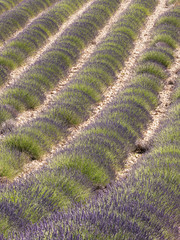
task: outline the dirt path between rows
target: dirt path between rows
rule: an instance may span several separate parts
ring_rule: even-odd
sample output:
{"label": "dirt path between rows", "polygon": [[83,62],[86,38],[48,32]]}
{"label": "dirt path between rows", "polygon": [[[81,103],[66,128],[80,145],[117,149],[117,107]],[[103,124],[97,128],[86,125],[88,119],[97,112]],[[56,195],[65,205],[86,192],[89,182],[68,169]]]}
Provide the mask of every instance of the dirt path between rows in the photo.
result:
{"label": "dirt path between rows", "polygon": [[[148,124],[146,129],[143,131],[142,136],[137,142],[137,145],[140,145],[145,152],[151,147],[151,141],[152,143],[154,137],[157,130],[160,126],[163,120],[167,118],[167,112],[171,103],[172,103],[171,98],[174,89],[177,76],[177,72],[180,71],[180,47],[175,53],[175,60],[173,65],[172,66],[169,70],[170,77],[164,82],[164,86],[162,90],[159,95],[159,103],[156,109],[152,111],[151,112],[152,119],[150,123]],[[137,163],[145,153],[138,152],[130,153],[126,160],[125,169],[122,171],[117,173],[117,179],[118,181],[127,177],[128,176],[128,172],[132,169],[133,165]]]}
{"label": "dirt path between rows", "polygon": [[42,10],[39,14],[34,17],[29,19],[25,25],[24,27],[19,30],[18,30],[7,39],[1,47],[0,45],[0,52],[4,50],[5,50],[6,46],[15,38],[22,32],[29,27],[30,24],[38,18],[42,16],[42,15],[48,11],[49,11],[49,9],[53,7],[58,3],[54,3],[54,4],[50,6],[44,10]]}
{"label": "dirt path between rows", "polygon": [[[47,107],[54,102],[56,97],[70,80],[71,80],[89,58],[90,56],[94,51],[96,47],[108,33],[113,24],[117,21],[122,13],[128,6],[131,1],[132,0],[127,0],[129,1],[123,1],[119,8],[116,12],[110,19],[107,23],[104,28],[98,31],[97,36],[82,52],[77,62],[69,71],[66,78],[62,81],[59,82],[55,88],[47,93],[46,96],[44,103],[35,110],[29,110],[22,113],[17,116],[15,120],[15,127],[19,127],[37,117],[41,114],[46,111]],[[69,22],[65,23],[58,34],[52,38],[52,41],[42,49],[41,48],[40,53],[37,54],[35,58],[39,58],[47,48],[50,48],[53,43],[71,23],[77,19],[90,4],[88,4],[79,12],[72,18],[71,18]],[[28,65],[26,65],[25,68],[28,68]]]}
{"label": "dirt path between rows", "polygon": [[[92,107],[91,111],[91,115],[87,121],[81,124],[76,128],[71,128],[69,136],[60,143],[52,148],[51,152],[45,156],[39,161],[36,160],[32,162],[25,165],[21,174],[17,176],[14,180],[16,180],[22,177],[26,177],[29,173],[33,173],[35,171],[39,169],[43,166],[48,164],[48,160],[52,158],[56,152],[57,152],[61,149],[65,149],[83,130],[86,126],[93,122],[98,116],[101,111],[114,97],[117,93],[119,91],[126,86],[129,82],[134,72],[133,68],[137,61],[141,53],[145,49],[151,38],[150,34],[152,30],[153,26],[155,22],[162,13],[168,10],[168,8],[166,5],[166,0],[161,0],[156,8],[155,12],[150,16],[148,18],[144,28],[139,36],[137,41],[135,42],[135,46],[133,51],[129,58],[125,63],[125,66],[121,72],[117,75],[117,79],[116,83],[112,86],[108,88],[104,94],[104,101],[101,102]],[[153,131],[155,131],[155,127],[157,128],[160,121],[164,116],[167,111],[163,107],[167,107],[170,102],[170,95],[173,89],[169,83],[170,80],[174,79],[176,70],[179,66],[179,56],[178,58],[179,50],[176,53],[175,63],[170,70],[171,76],[167,81],[167,85],[164,89],[160,94],[160,101],[162,102],[155,111],[151,112],[154,120],[154,127],[151,123],[146,130],[147,134],[144,133],[144,141],[148,141],[151,137],[153,135]],[[127,168],[130,168],[132,166],[131,162],[134,162],[131,158],[131,154],[127,161]],[[124,176],[127,172],[127,170],[124,170],[121,176],[118,173],[118,178]],[[161,117],[161,111],[164,114]]]}
{"label": "dirt path between rows", "polygon": [[22,76],[23,76],[26,71],[29,70],[34,63],[39,60],[44,53],[46,51],[47,51],[56,40],[57,38],[61,36],[64,31],[75,21],[82,15],[84,11],[86,11],[91,4],[97,0],[93,0],[83,5],[80,10],[78,10],[66,20],[64,24],[62,24],[58,32],[54,35],[48,38],[45,45],[41,48],[38,50],[36,54],[29,57],[26,60],[22,66],[16,69],[10,73],[10,76],[8,81],[0,90],[0,95],[2,95],[7,89],[9,87],[14,84],[18,82],[21,77]]}

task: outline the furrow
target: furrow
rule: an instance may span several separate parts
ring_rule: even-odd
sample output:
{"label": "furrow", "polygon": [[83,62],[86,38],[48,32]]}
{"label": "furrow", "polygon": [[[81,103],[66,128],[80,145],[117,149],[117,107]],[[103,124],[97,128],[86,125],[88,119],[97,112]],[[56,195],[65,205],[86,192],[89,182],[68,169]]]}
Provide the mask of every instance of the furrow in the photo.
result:
{"label": "furrow", "polygon": [[[126,186],[120,186],[120,196],[115,196],[114,200],[110,199],[106,201],[108,208],[104,208],[105,204],[97,201],[97,207],[103,206],[94,219],[95,212],[91,211],[91,216],[86,216],[84,211],[80,218],[81,224],[74,225],[65,218],[65,225],[61,224],[66,214],[62,210],[60,219],[58,211],[63,209],[67,210],[76,203],[81,207],[84,201],[113,180],[117,171],[123,167],[128,153],[136,148],[136,142],[150,119],[150,113],[158,104],[158,98],[162,83],[168,78],[168,70],[174,59],[173,54],[179,43],[179,8],[174,8],[160,17],[155,25],[150,45],[141,55],[136,66],[136,74],[129,85],[119,92],[110,104],[103,110],[94,123],[90,124],[74,142],[65,149],[57,152],[54,158],[47,167],[34,174],[27,179],[8,185],[0,184],[0,213],[2,217],[1,228],[7,237],[8,232],[15,233],[18,238],[28,237],[31,230],[36,230],[36,239],[45,238],[55,236],[59,238],[65,236],[69,239],[73,237],[91,239],[95,235],[98,239],[127,238],[133,239],[158,238],[171,239],[173,232],[173,240],[177,234],[178,213],[178,193],[176,185],[178,178],[177,170],[179,147],[179,104],[175,105],[170,114],[170,121],[166,123],[154,144],[152,154],[148,156],[140,167],[136,169]],[[131,27],[133,14],[137,14],[137,1],[141,4],[138,7],[149,9],[153,1],[147,0],[142,2],[138,0],[130,7],[131,12],[127,21]],[[52,134],[53,126],[41,125],[44,129]],[[77,221],[77,217],[73,207],[70,217]],[[179,88],[173,97],[179,100]],[[114,219],[112,225],[105,225],[110,219]],[[116,27],[110,36],[117,36]],[[53,225],[47,225],[47,215]],[[33,138],[35,142],[42,136],[38,135]],[[110,215],[105,212],[100,219],[101,211],[108,211]],[[37,225],[42,216],[44,221]],[[96,68],[98,62],[93,58]],[[172,159],[168,157],[173,155],[173,164],[171,165]],[[43,123],[51,124],[52,120]],[[91,204],[87,209],[92,211]],[[49,229],[41,229],[42,225]],[[43,128],[36,128],[37,131],[42,130]],[[124,204],[118,202],[124,199]],[[98,54],[101,49],[105,49],[98,47]],[[58,230],[54,229],[58,224]],[[32,227],[35,222],[35,229]],[[142,18],[138,20],[142,23]]]}
{"label": "furrow", "polygon": [[65,86],[67,84],[71,81],[80,70],[85,63],[90,58],[91,54],[95,51],[96,47],[106,36],[109,33],[110,29],[113,25],[117,21],[121,14],[128,6],[131,1],[132,0],[127,0],[129,1],[123,1],[116,13],[114,14],[106,25],[103,29],[99,31],[97,37],[89,44],[87,48],[84,49],[76,64],[71,68],[68,74],[68,75],[64,81],[58,83],[56,87],[48,93],[47,93],[45,97],[46,97],[43,104],[35,110],[30,110],[23,113],[19,115],[15,118],[15,126],[16,128],[32,120],[33,119],[38,117],[41,113],[45,112],[47,107],[55,101],[55,99],[60,93]]}
{"label": "furrow", "polygon": [[[52,158],[57,151],[64,149],[77,138],[79,134],[81,134],[88,125],[92,123],[98,118],[98,114],[105,108],[108,103],[110,103],[115,95],[128,84],[134,72],[134,66],[136,63],[138,58],[142,51],[144,51],[147,45],[151,39],[151,32],[157,19],[158,19],[159,15],[163,13],[168,10],[166,4],[166,0],[160,1],[153,14],[149,16],[146,22],[145,27],[141,32],[138,38],[135,43],[132,53],[127,61],[125,62],[124,67],[116,76],[117,80],[113,85],[108,87],[104,93],[102,99],[105,99],[99,103],[97,103],[91,107],[91,112],[90,116],[87,121],[85,121],[79,125],[71,128],[69,131],[70,133],[65,140],[58,144],[52,147],[51,151],[43,157],[40,161],[36,160],[32,162],[25,164],[22,174],[21,174],[14,179],[18,179],[20,177],[24,177],[28,174],[38,169],[47,164],[47,160]],[[61,89],[65,83],[59,84],[57,93],[53,91],[47,96],[47,105],[46,103],[36,111],[30,111],[17,117],[18,121],[16,127],[20,127],[20,126],[30,119],[35,118],[41,113],[45,111],[50,99],[50,101],[54,101],[54,95],[58,94]],[[74,73],[70,73],[70,75],[68,78],[74,77]],[[75,67],[75,74],[76,72],[76,65]],[[77,66],[77,72],[79,69]]]}
{"label": "furrow", "polygon": [[48,9],[46,9],[44,10],[38,14],[38,15],[34,17],[29,19],[25,26],[19,30],[18,30],[10,36],[10,38],[4,41],[3,43],[4,44],[0,46],[0,53],[1,53],[6,50],[6,48],[11,41],[13,40],[26,29],[28,28],[30,24],[44,14],[45,11],[48,11]]}
{"label": "furrow", "polygon": [[[157,131],[160,127],[165,118],[167,118],[167,114],[170,106],[172,103],[172,94],[174,93],[174,89],[176,85],[176,80],[178,71],[180,71],[180,49],[177,49],[175,56],[174,62],[172,66],[168,71],[170,75],[164,83],[163,85],[164,85],[162,90],[159,94],[159,103],[155,110],[151,110],[150,114],[152,118],[151,122],[147,125],[146,129],[142,132],[142,135],[140,139],[138,139],[136,144],[137,148],[135,152],[129,153],[128,157],[127,157],[124,170],[117,173],[117,181],[121,180],[127,177],[130,171],[132,171],[133,166],[140,160],[142,156],[146,154],[146,153],[151,147],[154,138]],[[40,165],[42,166],[42,162]],[[27,165],[26,170],[28,167]]]}
{"label": "furrow", "polygon": [[14,7],[19,3],[23,1],[24,0],[13,0],[9,1],[5,0],[0,0],[0,14],[4,13],[2,12],[7,12],[7,11],[12,9]]}
{"label": "furrow", "polygon": [[[145,21],[147,14],[147,8],[152,9],[141,4],[137,6],[136,1],[131,4],[122,17],[118,21],[113,28],[111,32],[97,48],[88,62],[79,74],[64,90],[58,97],[55,105],[49,108],[49,110],[30,124],[19,129],[2,140],[9,146],[8,140],[15,143],[17,150],[20,145],[22,146],[21,152],[26,152],[35,159],[41,157],[52,146],[68,133],[69,128],[82,122],[87,117],[91,105],[101,99],[103,90],[114,81],[115,75],[122,67],[123,61],[125,60],[127,52],[132,48],[132,42],[139,31],[143,21]],[[40,137],[35,144],[31,140],[31,134],[36,134],[44,128],[42,124],[48,124],[45,132],[40,133]],[[43,138],[43,143],[46,138],[45,135],[48,134],[49,128],[51,128],[51,135],[55,129],[56,135],[48,136],[48,149],[42,145],[41,138]],[[110,57],[112,56],[112,46],[117,48],[119,56],[120,57],[114,56],[116,62],[112,64]],[[136,18],[137,24],[131,25],[131,18]],[[125,29],[123,24],[130,24],[130,29]],[[110,44],[110,54],[106,53],[108,46],[107,44]],[[20,144],[26,139],[26,144],[24,146]],[[131,27],[134,29],[131,33]],[[93,79],[90,75],[94,75]],[[29,146],[33,143],[33,147]]]}
{"label": "furrow", "polygon": [[[40,13],[38,17],[37,17],[24,29],[21,32],[17,37],[11,40],[9,44],[5,47],[1,53],[2,58],[11,61],[13,66],[16,65],[13,69],[11,68],[3,74],[3,79],[1,79],[1,84],[5,83],[1,89],[0,94],[2,95],[5,90],[10,86],[16,83],[23,73],[29,69],[43,54],[63,32],[65,29],[67,27],[80,16],[82,12],[86,10],[91,4],[94,1],[80,0],[82,1],[76,0],[76,2],[72,0],[64,0],[56,3],[45,12]],[[6,69],[8,62],[4,62],[2,65],[1,74]],[[17,55],[17,59],[12,58],[14,51]],[[73,13],[80,8],[79,13]],[[71,17],[67,22],[67,20],[71,15]],[[86,5],[83,7],[82,7],[84,3]]]}
{"label": "furrow", "polygon": [[[30,69],[25,72],[18,82],[8,88],[1,97],[1,105],[0,118],[1,123],[6,120],[13,117],[19,112],[25,111],[25,110],[37,107],[39,105],[44,101],[45,94],[48,90],[53,88],[58,82],[63,80],[67,73],[69,69],[76,61],[80,53],[85,47],[95,36],[98,30],[102,28],[105,23],[110,17],[115,10],[116,10],[114,6],[118,7],[119,0],[114,1],[116,2],[109,3],[105,3],[105,5],[96,9],[97,12],[102,12],[102,17],[100,20],[100,16],[93,16],[93,8],[95,8],[95,4],[102,5],[100,1],[95,2],[83,13],[82,17],[78,19],[65,30],[56,40],[44,53],[40,59],[34,63]],[[26,104],[26,100],[30,99],[30,102]],[[109,9],[105,6],[109,4]],[[19,96],[19,99],[16,97]],[[23,98],[26,96],[26,99]]]}
{"label": "furrow", "polygon": [[24,27],[30,18],[34,17],[36,15],[40,12],[47,8],[51,5],[58,0],[49,0],[51,1],[45,0],[24,0],[24,1],[18,4],[17,6],[6,13],[3,14],[0,19],[0,44],[2,44],[9,38],[19,29]]}
{"label": "furrow", "polygon": [[85,205],[81,204],[69,208],[67,212],[62,210],[57,211],[47,218],[43,218],[40,223],[36,223],[30,226],[28,230],[13,232],[19,234],[19,240],[28,240],[32,233],[35,240],[40,238],[45,240],[47,235],[51,237],[55,235],[57,239],[66,236],[66,239],[71,239],[73,231],[73,239],[85,239],[89,240],[94,239],[129,239],[133,240],[142,239],[158,239],[175,240],[179,239],[180,228],[179,227],[179,220],[180,216],[179,211],[179,175],[180,141],[178,132],[179,128],[180,100],[180,77],[178,77],[178,84],[172,106],[168,110],[168,119],[162,122],[161,126],[156,133],[153,144],[153,148],[145,156],[141,158],[139,162],[130,172],[126,180],[121,179],[118,183],[113,182],[103,189],[96,189],[97,195],[89,200]]}

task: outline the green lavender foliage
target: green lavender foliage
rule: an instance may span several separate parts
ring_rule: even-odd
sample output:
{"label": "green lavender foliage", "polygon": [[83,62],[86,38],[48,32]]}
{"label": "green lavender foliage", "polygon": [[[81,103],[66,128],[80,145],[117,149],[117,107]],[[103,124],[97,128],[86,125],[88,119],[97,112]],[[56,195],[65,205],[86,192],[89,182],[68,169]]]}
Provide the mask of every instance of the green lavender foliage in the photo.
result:
{"label": "green lavender foliage", "polygon": [[179,4],[179,0],[168,0],[167,3],[168,5],[175,4]]}
{"label": "green lavender foliage", "polygon": [[34,64],[29,71],[27,71],[17,84],[7,89],[7,90],[1,98],[1,108],[3,111],[1,117],[0,115],[1,122],[7,120],[7,115],[3,112],[7,111],[7,106],[10,106],[16,110],[14,111],[24,111],[25,109],[34,108],[41,103],[44,99],[44,93],[49,90],[53,88],[58,81],[64,78],[68,70],[76,60],[82,50],[89,41],[95,37],[97,30],[101,28],[110,16],[114,12],[118,5],[120,1],[118,0],[113,0],[110,4],[107,0],[105,1],[97,1],[92,4],[87,11],[86,10],[81,18],[80,18],[67,29],[62,36],[60,36],[49,50],[45,52],[41,59]]}
{"label": "green lavender foliage", "polygon": [[7,0],[9,1],[5,0],[0,0],[0,14],[2,14],[2,13],[7,11],[14,7],[16,7],[14,6],[22,1],[23,0]]}
{"label": "green lavender foliage", "polygon": [[[7,228],[7,217],[9,226],[13,228],[14,219],[16,219],[16,225],[14,228],[19,229],[19,232],[23,232],[23,226],[22,222],[36,222],[40,217],[48,215],[55,210],[66,205],[68,207],[63,197],[61,202],[61,193],[65,191],[66,196],[70,197],[73,186],[75,182],[79,183],[82,187],[77,187],[80,191],[75,192],[73,196],[81,200],[86,195],[84,189],[88,191],[94,187],[100,186],[108,183],[113,176],[113,171],[118,169],[117,162],[120,160],[119,164],[124,163],[119,149],[124,149],[128,151],[128,145],[132,150],[136,139],[140,134],[139,127],[143,128],[149,118],[149,111],[158,103],[155,101],[160,88],[160,79],[148,73],[137,74],[131,84],[121,92],[117,96],[111,104],[105,109],[100,117],[81,134],[71,146],[57,154],[57,155],[48,168],[42,171],[22,184],[14,185],[8,189],[2,191],[1,198],[2,210]],[[68,180],[66,186],[66,177],[61,183],[60,176],[70,176]],[[78,182],[79,176],[83,176],[86,180],[82,179],[82,181]],[[8,210],[10,205],[13,205],[11,213]],[[149,200],[149,196],[146,188],[145,194]],[[153,228],[155,219],[153,214],[152,222]],[[66,189],[71,189],[71,192],[66,193]],[[133,236],[127,232],[125,236]],[[121,236],[121,230],[116,237]],[[71,185],[71,176],[73,180],[73,184]],[[62,172],[65,168],[65,174],[63,175]],[[141,59],[139,64],[141,65],[143,60]],[[143,184],[144,188],[149,185]],[[163,65],[164,71],[167,69]],[[49,176],[53,176],[52,181]],[[142,188],[138,185],[138,190]],[[93,236],[91,232],[90,234],[91,238]],[[11,214],[12,218],[7,214]],[[138,206],[135,203],[135,208]],[[76,179],[77,173],[79,174]],[[123,135],[123,130],[125,134]],[[126,141],[124,140],[126,136]]]}
{"label": "green lavender foliage", "polygon": [[[110,9],[112,15],[118,5],[119,1],[115,0],[110,2],[102,0],[93,3],[90,7],[84,14],[84,18],[83,17],[71,26],[64,35],[59,41],[64,43],[64,45],[68,44],[68,49],[66,46],[66,50],[69,51],[73,50],[75,54],[75,60],[79,52],[89,40],[90,36],[92,38],[97,31],[98,28],[102,27],[105,22],[110,15]],[[51,146],[54,140],[59,140],[64,133],[67,124],[60,121],[56,123],[47,118],[47,119],[37,122],[35,131],[30,129],[29,135],[30,133],[31,137],[27,136],[21,143],[21,135],[18,141],[19,143],[20,151],[31,152],[31,159],[38,158],[45,153],[48,146]],[[47,81],[50,76],[53,81],[52,77],[56,77],[56,81],[58,80],[57,76],[61,75],[61,71],[69,66],[69,61],[74,61],[69,56],[69,54],[65,55],[66,54],[60,46],[60,51],[58,51],[58,46],[55,44],[56,49],[52,48],[52,50],[48,51],[46,55],[42,61],[40,66],[38,65],[33,68],[40,67],[39,71],[38,76],[40,76],[44,68],[44,76],[48,77]],[[14,98],[9,98],[9,100],[12,100],[13,104],[19,103],[18,99],[20,96],[22,104],[28,100],[28,103],[32,102],[33,98],[32,98],[31,92],[28,92],[29,84],[26,83],[25,89],[21,89],[21,91],[16,93],[14,90]],[[90,28],[91,34],[82,31],[81,24],[84,30],[90,20],[95,29]],[[1,119],[5,119],[4,118],[8,104],[3,109],[3,115],[1,115]],[[63,65],[58,68],[56,61],[56,56]],[[44,147],[40,146],[38,143],[41,138]],[[83,34],[78,37],[74,36],[79,32]],[[50,62],[49,61],[50,57],[52,60],[52,65],[49,67]],[[30,76],[33,82],[32,76],[34,75],[34,71]],[[35,81],[31,87],[38,84]],[[40,77],[39,80],[44,82],[44,79]],[[9,141],[8,145],[14,148]],[[62,131],[57,131],[57,129],[65,129]],[[79,41],[80,45],[76,45]],[[33,81],[37,80],[37,74],[35,80]],[[33,91],[35,94],[35,87]],[[33,142],[31,140],[33,135]],[[11,162],[8,163],[13,166]],[[101,12],[101,18],[99,17]],[[75,29],[74,25],[77,26]],[[84,26],[84,21],[85,19],[85,24]],[[66,114],[67,118],[69,116]],[[37,90],[37,92],[41,89]]]}
{"label": "green lavender foliage", "polygon": [[[53,233],[57,233],[56,237],[65,235],[68,240],[73,234],[73,239],[135,239],[156,239],[177,240],[179,232],[178,230],[180,213],[178,201],[179,197],[179,190],[180,180],[179,176],[180,140],[179,127],[180,103],[179,98],[176,94],[180,89],[180,77],[178,77],[176,92],[173,97],[173,102],[168,111],[166,119],[161,123],[161,127],[156,131],[152,149],[142,158],[139,161],[128,174],[126,181],[117,183],[106,192],[101,194],[97,199],[90,201],[87,205],[71,209],[67,214],[63,215],[63,219],[66,219],[66,223],[62,221],[62,212],[57,212],[51,216],[48,220],[44,219],[44,224],[37,230],[34,229],[39,225],[36,223],[32,231],[37,240],[39,236],[45,240],[45,233],[50,236],[53,236]],[[21,237],[29,236],[31,232],[27,231]],[[47,228],[48,224],[51,223],[51,227]],[[61,231],[57,231],[61,227]],[[22,234],[19,231],[19,236]]]}
{"label": "green lavender foliage", "polygon": [[[151,150],[141,158],[129,173],[125,181],[117,182],[110,185],[96,197],[87,202],[85,206],[77,204],[66,211],[57,211],[51,214],[48,218],[44,217],[40,223],[31,224],[27,222],[27,219],[21,219],[22,215],[19,209],[19,219],[16,219],[17,227],[12,227],[8,221],[8,217],[3,216],[3,229],[10,229],[9,237],[5,238],[9,234],[2,235],[3,240],[12,239],[14,233],[17,234],[17,239],[28,239],[33,233],[34,239],[64,239],[120,239],[157,239],[176,240],[178,237],[179,215],[180,216],[178,203],[179,193],[179,160],[180,154],[179,145],[180,141],[179,128],[180,101],[175,92],[173,97],[173,102],[168,111],[167,118],[162,122],[161,127],[157,130]],[[4,208],[8,202],[8,199],[12,199],[12,190],[6,193],[7,198],[4,201]],[[177,81],[176,93],[180,91],[180,77]],[[18,187],[22,190],[21,197],[24,197],[24,187]],[[31,186],[30,182],[25,184],[28,185],[30,193]],[[54,177],[54,170],[48,174]],[[17,192],[20,192],[17,186],[14,186]],[[45,184],[45,176],[41,180]],[[15,206],[11,205],[11,213]],[[17,224],[23,221],[21,227]],[[37,178],[33,186],[37,185]],[[14,219],[17,216],[13,215]],[[31,196],[30,201],[32,202]]]}
{"label": "green lavender foliage", "polygon": [[10,72],[21,65],[28,57],[34,53],[47,42],[47,39],[52,35],[58,32],[60,27],[67,19],[70,15],[74,13],[77,9],[81,7],[83,3],[87,2],[87,0],[78,0],[74,1],[70,0],[66,0],[55,3],[52,7],[39,17],[35,19],[32,23],[7,44],[5,48],[1,51],[0,60],[1,69],[0,72],[1,79],[0,80],[0,84],[4,84],[8,79]]}
{"label": "green lavender foliage", "polygon": [[[179,158],[180,154],[179,147],[180,140],[179,131],[179,113],[180,113],[178,92],[180,87],[179,77],[177,83],[177,88],[173,96],[174,102],[170,107],[167,120],[162,125],[161,129],[157,131],[153,147],[133,169],[129,174],[126,181],[123,183],[116,184],[105,193],[87,203],[85,206],[80,205],[75,208],[69,209],[68,213],[62,212],[53,212],[57,207],[68,205],[68,199],[64,198],[71,192],[75,182],[79,183],[75,177],[76,168],[71,164],[66,168],[64,162],[65,158],[68,154],[78,160],[75,150],[81,140],[86,148],[86,138],[75,142],[68,153],[67,149],[59,156],[57,155],[55,162],[52,162],[51,169],[45,169],[24,183],[16,184],[5,191],[2,189],[3,200],[0,201],[1,211],[1,215],[5,212],[3,216],[4,223],[1,228],[8,236],[7,228],[11,229],[8,240],[12,238],[14,231],[17,235],[17,239],[26,239],[33,234],[35,239],[59,239],[66,235],[66,239],[83,239],[138,239],[177,239],[179,222],[178,202],[179,192]],[[158,80],[155,76],[153,82],[145,81],[148,75],[142,76],[138,75],[132,83],[140,82],[142,87],[147,84],[149,88],[158,92],[159,88],[157,84]],[[52,211],[53,213],[49,217],[42,219],[42,221],[33,225],[29,222],[37,222],[40,216],[48,214]],[[109,110],[113,108],[114,104],[112,103],[102,116],[107,117]],[[80,194],[79,199],[84,196],[85,192],[75,191],[73,195],[77,197],[76,193]],[[118,130],[112,134],[106,135],[106,139],[111,136],[117,136]],[[96,142],[97,132],[97,120],[95,129],[94,139]],[[83,135],[87,135],[93,129],[91,126]],[[57,195],[52,197],[51,187]],[[91,147],[95,150],[97,145],[93,144]],[[83,191],[83,188],[76,185],[79,190]],[[100,152],[103,154],[103,145]],[[124,93],[128,92],[129,86]],[[64,174],[61,172],[65,169]],[[121,100],[123,96],[119,96]],[[62,183],[62,187],[58,188]]]}
{"label": "green lavender foliage", "polygon": [[[32,159],[38,159],[56,142],[60,140],[63,136],[67,134],[67,130],[68,128],[81,122],[88,114],[88,110],[92,103],[94,103],[100,100],[104,89],[114,80],[115,73],[120,70],[129,50],[132,46],[132,42],[135,36],[137,36],[138,31],[137,24],[132,31],[131,21],[132,17],[137,19],[140,28],[148,13],[148,9],[143,6],[139,5],[135,2],[133,3],[111,31],[111,35],[98,46],[97,50],[93,55],[76,80],[71,82],[68,87],[64,90],[58,98],[55,105],[51,108],[41,117],[33,122],[30,126],[23,127],[14,134],[9,135],[4,141],[7,146],[13,149],[15,148],[22,152],[27,152]],[[126,31],[127,27],[124,27],[124,23],[128,24],[127,18],[129,17],[130,30],[133,34]],[[96,78],[92,77],[93,73],[95,73]],[[87,73],[87,77],[83,77],[85,73]],[[53,132],[49,129],[54,128]],[[117,43],[117,36],[119,41]]]}
{"label": "green lavender foliage", "polygon": [[11,37],[13,33],[14,33],[18,30],[24,27],[28,20],[47,8],[51,5],[57,1],[55,0],[27,0],[20,3],[14,8],[3,15],[0,19],[0,43],[3,44],[7,39]]}

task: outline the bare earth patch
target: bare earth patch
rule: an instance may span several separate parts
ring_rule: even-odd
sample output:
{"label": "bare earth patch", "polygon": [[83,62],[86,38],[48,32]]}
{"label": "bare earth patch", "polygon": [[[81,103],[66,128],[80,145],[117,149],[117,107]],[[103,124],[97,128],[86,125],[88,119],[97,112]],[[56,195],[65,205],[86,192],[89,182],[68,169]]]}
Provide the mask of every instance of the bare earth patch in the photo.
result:
{"label": "bare earth patch", "polygon": [[170,77],[164,82],[164,86],[162,91],[160,92],[159,97],[159,104],[155,110],[151,111],[152,120],[142,134],[142,138],[138,140],[137,145],[137,152],[132,153],[131,152],[126,160],[126,162],[125,169],[117,174],[117,180],[119,180],[126,177],[128,172],[131,170],[133,165],[142,157],[143,153],[144,152],[138,152],[138,150],[139,144],[142,148],[148,148],[148,147],[153,139],[154,136],[156,131],[160,126],[161,122],[167,117],[167,111],[171,103],[172,103],[171,98],[174,88],[175,81],[177,76],[177,71],[180,70],[180,47],[175,53],[175,59],[174,63],[170,69],[169,70]]}
{"label": "bare earth patch", "polygon": [[[84,122],[77,127],[69,129],[69,136],[61,142],[52,148],[52,150],[47,154],[39,161],[36,160],[25,165],[21,174],[20,174],[13,180],[16,180],[22,177],[27,177],[31,173],[39,169],[43,166],[47,165],[49,160],[53,157],[56,152],[67,147],[83,130],[86,126],[93,122],[97,118],[99,113],[105,108],[107,104],[111,102],[115,95],[129,83],[132,76],[134,72],[134,67],[142,51],[144,51],[150,41],[150,35],[155,22],[161,14],[168,10],[169,7],[166,4],[166,0],[161,0],[158,5],[154,13],[148,18],[144,28],[135,43],[135,46],[133,51],[129,58],[125,63],[123,70],[117,75],[117,80],[114,85],[109,87],[105,92],[103,98],[104,100],[98,104],[94,105],[91,110],[91,114],[88,120]],[[100,32],[95,41],[88,46],[84,51],[77,64],[71,70],[69,74],[67,79],[62,83],[57,86],[57,88],[52,91],[48,94],[45,102],[43,106],[40,106],[37,110],[33,111],[28,111],[18,116],[16,120],[17,127],[21,126],[25,122],[29,121],[37,116],[46,109],[47,105],[53,102],[53,99],[67,82],[77,73],[84,63],[89,57],[94,50],[99,38],[99,42],[106,34],[105,33],[112,25],[112,24],[117,21],[114,16],[118,17],[123,8],[121,9],[119,9],[119,14],[114,15],[104,29]],[[141,142],[147,144],[151,139],[155,131],[158,127],[161,120],[165,117],[167,109],[171,102],[170,97],[174,87],[174,80],[176,76],[176,72],[180,65],[179,56],[180,56],[179,48],[176,52],[175,62],[169,71],[170,72],[170,76],[165,83],[164,88],[160,94],[159,103],[158,107],[153,111],[151,113],[153,120],[148,126],[143,135]],[[117,174],[117,179],[120,179],[126,177],[127,173],[131,168],[133,164],[137,162],[137,159],[143,154],[135,153],[130,153],[127,159],[126,169]],[[127,7],[130,1],[126,2],[127,3],[123,2],[124,9]]]}
{"label": "bare earth patch", "polygon": [[[88,60],[90,56],[94,51],[96,47],[108,33],[113,24],[117,21],[119,17],[122,13],[127,7],[131,1],[132,0],[128,0],[128,1],[122,3],[116,13],[113,15],[103,29],[98,32],[97,36],[83,51],[76,64],[72,67],[64,80],[59,82],[55,88],[47,93],[46,96],[44,103],[35,110],[29,110],[25,112],[18,115],[15,120],[15,126],[18,127],[37,117],[41,114],[46,111],[47,107],[54,102],[56,97],[68,83],[69,83],[82,67],[87,60]],[[63,31],[61,30],[61,34],[58,33],[57,36],[53,36],[54,40],[47,45],[43,48],[43,51],[40,56],[44,53],[45,49],[50,48],[53,42],[57,39],[67,27],[85,11],[90,4],[86,6],[84,6],[84,10],[81,9],[81,12],[79,12],[72,18],[71,18],[69,24],[67,21],[63,26]],[[26,66],[28,67],[28,63]]]}

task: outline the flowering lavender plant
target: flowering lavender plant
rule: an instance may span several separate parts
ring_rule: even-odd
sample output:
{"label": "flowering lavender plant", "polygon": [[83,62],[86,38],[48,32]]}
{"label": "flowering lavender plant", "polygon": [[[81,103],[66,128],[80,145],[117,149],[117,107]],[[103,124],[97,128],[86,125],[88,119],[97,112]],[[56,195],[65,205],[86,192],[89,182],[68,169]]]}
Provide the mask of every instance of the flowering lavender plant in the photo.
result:
{"label": "flowering lavender plant", "polygon": [[[59,28],[62,24],[70,15],[88,0],[79,1],[81,0],[71,1],[73,0],[65,0],[55,4],[39,17],[35,19],[32,23],[7,44],[5,48],[1,52],[1,71],[3,75],[0,79],[0,84],[3,84],[8,79],[8,75],[12,70],[11,66],[6,72],[6,76],[3,70],[9,67],[10,61],[13,68],[20,66],[24,62],[27,57],[31,55],[46,43],[47,39],[52,35],[58,32]],[[13,58],[14,54],[17,55],[15,59]]]}

